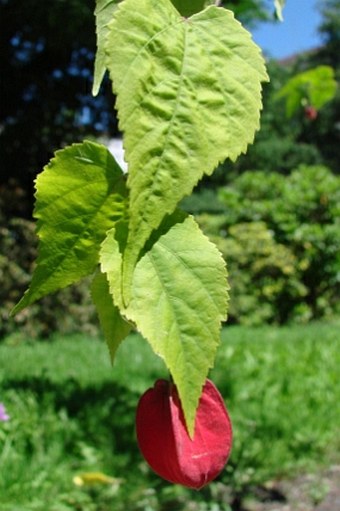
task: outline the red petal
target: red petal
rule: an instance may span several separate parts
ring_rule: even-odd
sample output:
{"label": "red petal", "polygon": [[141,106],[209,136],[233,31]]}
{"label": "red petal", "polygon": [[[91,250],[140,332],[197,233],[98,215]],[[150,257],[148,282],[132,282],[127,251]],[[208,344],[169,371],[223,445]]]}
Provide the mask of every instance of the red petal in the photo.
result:
{"label": "red petal", "polygon": [[199,489],[215,478],[220,473],[227,461],[231,449],[232,435],[231,422],[220,394],[212,382],[207,380],[202,392],[197,411],[194,436],[192,441],[188,435],[176,388],[173,393],[173,399],[171,403],[172,419],[177,451],[177,456],[181,471],[186,481],[185,485]]}
{"label": "red petal", "polygon": [[159,475],[168,481],[176,483],[179,470],[176,456],[174,456],[175,448],[175,440],[173,434],[170,407],[170,390],[169,383],[164,380],[158,380],[155,384],[154,388],[147,390],[140,399],[137,409],[136,418],[136,428],[137,440],[141,451],[144,457],[152,469]]}
{"label": "red petal", "polygon": [[141,398],[137,409],[136,426],[139,446],[146,460],[154,471],[168,481],[197,489],[201,488],[217,476],[223,468],[228,458],[231,449],[232,433],[231,423],[221,395],[211,381],[207,380],[202,392],[197,411],[194,438],[190,438],[186,428],[183,413],[177,391],[175,386],[163,380],[158,380],[153,389],[149,389]]}

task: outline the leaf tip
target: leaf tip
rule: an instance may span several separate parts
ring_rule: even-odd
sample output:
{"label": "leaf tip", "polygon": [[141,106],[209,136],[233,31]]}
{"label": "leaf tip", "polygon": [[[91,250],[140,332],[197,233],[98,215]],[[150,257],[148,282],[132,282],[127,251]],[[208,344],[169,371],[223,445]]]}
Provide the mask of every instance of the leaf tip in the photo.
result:
{"label": "leaf tip", "polygon": [[99,92],[99,88],[100,88],[98,84],[94,82],[92,88],[91,92],[93,97],[96,97],[97,96]]}
{"label": "leaf tip", "polygon": [[26,290],[24,294],[17,304],[10,310],[9,317],[12,318],[20,312],[25,308],[31,303],[30,298],[30,289]]}

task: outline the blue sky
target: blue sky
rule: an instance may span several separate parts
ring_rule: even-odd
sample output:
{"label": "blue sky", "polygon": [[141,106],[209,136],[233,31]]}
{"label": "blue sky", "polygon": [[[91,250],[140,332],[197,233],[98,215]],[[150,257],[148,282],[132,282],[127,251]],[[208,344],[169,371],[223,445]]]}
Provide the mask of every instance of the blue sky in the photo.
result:
{"label": "blue sky", "polygon": [[253,37],[256,43],[264,50],[265,54],[275,58],[285,58],[303,50],[307,50],[321,45],[321,39],[317,32],[317,28],[321,20],[321,17],[317,8],[318,0],[286,0],[286,4],[283,11],[284,21],[282,22],[260,24],[256,29],[252,31]]}

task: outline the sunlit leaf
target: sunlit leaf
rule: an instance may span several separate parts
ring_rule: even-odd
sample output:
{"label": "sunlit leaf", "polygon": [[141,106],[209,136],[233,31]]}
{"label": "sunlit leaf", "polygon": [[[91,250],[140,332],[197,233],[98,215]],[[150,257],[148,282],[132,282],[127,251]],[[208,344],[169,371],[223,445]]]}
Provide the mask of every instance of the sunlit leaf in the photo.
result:
{"label": "sunlit leaf", "polygon": [[107,232],[125,213],[127,195],[124,174],[106,147],[87,141],[80,144],[76,144],[59,151],[36,180],[36,202],[34,216],[38,219],[37,230],[40,241],[37,263],[29,289],[14,309],[14,314],[41,297],[75,282],[94,271],[98,262],[99,247]]}
{"label": "sunlit leaf", "polygon": [[204,174],[211,174],[219,162],[229,158],[234,161],[253,140],[255,131],[259,126],[259,115],[261,107],[261,81],[267,80],[264,62],[259,49],[253,42],[250,35],[228,10],[211,6],[187,19],[181,16],[169,0],[124,0],[116,11],[106,40],[107,64],[117,96],[117,105],[121,129],[124,133],[125,157],[129,166],[128,185],[130,189],[130,214],[129,237],[124,263],[127,288],[138,256],[153,229],[158,227],[165,213],[172,213],[180,199],[192,191],[193,187]]}

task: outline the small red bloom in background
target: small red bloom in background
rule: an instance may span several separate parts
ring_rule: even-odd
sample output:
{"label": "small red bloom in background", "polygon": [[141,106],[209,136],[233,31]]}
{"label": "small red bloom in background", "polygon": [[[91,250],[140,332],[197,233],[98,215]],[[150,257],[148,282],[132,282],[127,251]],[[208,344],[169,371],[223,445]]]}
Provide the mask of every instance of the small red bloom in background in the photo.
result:
{"label": "small red bloom in background", "polygon": [[318,112],[316,108],[312,106],[308,105],[304,107],[304,110],[305,118],[310,120],[314,120],[317,118],[318,114]]}
{"label": "small red bloom in background", "polygon": [[138,404],[136,418],[136,430],[139,447],[144,457],[152,469],[161,477],[173,483],[177,483],[195,489],[200,489],[214,479],[220,473],[227,461],[231,449],[232,439],[232,429],[230,419],[221,395],[215,386],[210,380],[206,380],[199,403],[196,416],[194,437],[190,438],[187,430],[181,405],[176,386],[166,380],[158,380],[153,387],[144,393]]}

